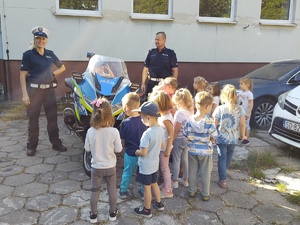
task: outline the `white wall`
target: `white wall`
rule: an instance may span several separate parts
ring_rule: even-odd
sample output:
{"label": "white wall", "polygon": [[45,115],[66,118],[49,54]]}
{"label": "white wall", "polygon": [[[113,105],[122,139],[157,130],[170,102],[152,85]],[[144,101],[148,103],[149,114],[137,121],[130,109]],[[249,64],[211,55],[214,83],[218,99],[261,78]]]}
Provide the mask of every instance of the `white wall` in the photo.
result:
{"label": "white wall", "polygon": [[[35,26],[46,26],[51,32],[47,48],[54,50],[61,60],[86,60],[86,51],[93,51],[99,54],[122,58],[126,61],[143,61],[149,48],[154,47],[154,36],[157,31],[165,31],[167,35],[167,47],[173,48],[176,52],[180,62],[267,62],[279,59],[292,58],[300,58],[300,26],[263,26],[259,24],[261,0],[238,0],[237,15],[238,24],[197,23],[199,0],[174,0],[173,21],[137,20],[130,20],[131,0],[103,0],[103,18],[60,16],[54,15],[55,9],[55,0],[2,0],[0,4],[2,43],[5,52],[7,41],[11,59],[20,60],[23,52],[27,49],[32,38],[31,28]],[[300,3],[296,9],[296,24],[300,23]],[[7,54],[3,54],[4,60]]]}

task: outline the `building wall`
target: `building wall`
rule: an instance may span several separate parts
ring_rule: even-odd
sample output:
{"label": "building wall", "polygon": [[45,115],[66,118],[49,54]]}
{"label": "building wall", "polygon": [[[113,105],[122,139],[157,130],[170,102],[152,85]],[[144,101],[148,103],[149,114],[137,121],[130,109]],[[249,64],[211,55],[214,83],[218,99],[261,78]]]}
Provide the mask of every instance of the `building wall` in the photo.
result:
{"label": "building wall", "polygon": [[[4,0],[0,7],[2,39],[2,46],[8,49],[11,62],[11,78],[14,82],[12,91],[14,98],[19,98],[18,90],[19,67],[23,52],[27,49],[32,38],[30,31],[34,26],[44,26],[51,30],[47,48],[52,49],[67,66],[67,70],[61,78],[68,77],[73,68],[85,68],[86,58],[86,52],[90,51],[100,54],[124,59],[134,82],[140,82],[142,64],[149,49],[154,47],[154,39],[156,31],[165,31],[167,35],[167,47],[175,50],[179,63],[179,81],[185,85],[191,86],[193,77],[201,75],[212,81],[224,78],[241,76],[253,69],[271,61],[290,58],[299,58],[300,41],[299,43],[300,30],[298,25],[292,26],[270,26],[260,25],[260,16],[261,0],[238,0],[236,24],[212,23],[201,23],[197,21],[199,5],[199,0],[184,1],[180,0],[174,0],[173,19],[168,21],[156,20],[139,20],[130,18],[131,6],[131,0],[103,0],[103,17],[89,17],[61,16],[55,15],[55,0],[42,1],[38,0]],[[296,8],[296,25],[300,20],[300,3]],[[3,52],[3,59],[7,62],[7,56]],[[59,96],[62,95],[63,90],[59,90]],[[2,76],[2,80],[5,72],[1,72]]]}

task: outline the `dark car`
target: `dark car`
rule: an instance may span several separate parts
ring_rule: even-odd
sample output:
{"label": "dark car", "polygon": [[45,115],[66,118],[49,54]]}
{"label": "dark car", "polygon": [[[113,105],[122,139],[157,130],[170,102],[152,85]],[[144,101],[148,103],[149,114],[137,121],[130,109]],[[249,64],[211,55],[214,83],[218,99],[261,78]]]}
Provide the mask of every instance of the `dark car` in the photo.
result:
{"label": "dark car", "polygon": [[[269,128],[272,120],[272,116],[274,108],[277,102],[278,96],[283,93],[294,88],[300,84],[300,60],[284,60],[272,62],[249,73],[245,76],[252,79],[254,86],[253,90],[254,100],[254,105],[251,116],[251,126],[260,129],[265,129]],[[221,87],[225,84],[233,84],[239,90],[239,78],[230,79],[224,80],[219,81]]]}

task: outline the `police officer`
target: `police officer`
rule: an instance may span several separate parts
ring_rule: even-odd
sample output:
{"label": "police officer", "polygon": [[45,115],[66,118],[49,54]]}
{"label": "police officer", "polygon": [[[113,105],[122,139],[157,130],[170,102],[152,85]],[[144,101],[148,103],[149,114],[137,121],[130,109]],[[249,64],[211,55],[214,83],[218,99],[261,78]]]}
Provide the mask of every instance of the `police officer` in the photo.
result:
{"label": "police officer", "polygon": [[[38,143],[39,131],[39,118],[42,106],[43,106],[47,120],[47,128],[49,139],[52,144],[52,149],[62,152],[67,150],[59,138],[59,131],[57,123],[57,109],[56,98],[54,89],[57,85],[55,77],[60,74],[65,70],[65,66],[63,64],[51,50],[44,49],[48,41],[49,31],[43,27],[36,27],[31,30],[34,37],[32,44],[29,50],[23,53],[22,64],[20,70],[20,80],[23,97],[22,98],[23,103],[27,106],[27,115],[29,119],[28,130],[27,156],[34,156],[35,154]],[[53,64],[58,68],[52,72],[52,67]]]}
{"label": "police officer", "polygon": [[[155,42],[156,48],[149,50],[148,54],[144,63],[144,69],[143,67],[142,77],[141,90],[145,93],[147,97],[150,92],[152,92],[153,87],[155,86],[166,77],[172,76],[176,78],[178,77],[178,67],[176,53],[172,50],[165,47],[166,37],[165,31],[156,33]],[[146,81],[148,80],[147,85],[146,89]]]}

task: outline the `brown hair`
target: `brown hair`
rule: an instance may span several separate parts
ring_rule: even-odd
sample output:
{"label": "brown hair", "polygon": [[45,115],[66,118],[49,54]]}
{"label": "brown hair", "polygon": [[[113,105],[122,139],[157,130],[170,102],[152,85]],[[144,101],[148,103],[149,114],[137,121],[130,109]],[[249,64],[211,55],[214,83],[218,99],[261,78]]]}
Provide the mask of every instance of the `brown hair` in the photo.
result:
{"label": "brown hair", "polygon": [[248,88],[252,93],[253,89],[253,82],[250,78],[246,77],[242,77],[241,79],[240,77],[240,81],[246,84]]}
{"label": "brown hair", "polygon": [[232,110],[236,104],[237,102],[237,95],[235,86],[230,84],[226,84],[223,88],[221,92],[221,96],[220,97],[222,104],[224,104],[228,103],[229,105],[229,109]]}
{"label": "brown hair", "polygon": [[105,98],[101,98],[97,101],[102,101],[102,102],[98,108],[95,104],[94,107],[93,112],[91,117],[90,124],[93,128],[97,129],[103,127],[111,127],[113,126],[115,122],[114,118],[112,114],[112,108],[110,102],[108,102]]}
{"label": "brown hair", "polygon": [[210,85],[212,92],[210,93],[214,96],[219,96],[220,94],[220,84],[217,82],[211,82]]}
{"label": "brown hair", "polygon": [[187,110],[193,111],[194,108],[193,99],[192,95],[188,89],[184,88],[179,88],[175,93],[172,98],[173,103],[179,106],[185,106],[189,109]]}
{"label": "brown hair", "polygon": [[140,99],[139,95],[135,92],[130,92],[126,94],[122,99],[122,105],[124,106],[126,105],[129,109],[134,110],[132,109],[136,109],[140,107]]}
{"label": "brown hair", "polygon": [[173,104],[171,99],[170,98],[168,94],[164,93],[164,91],[155,91],[157,92],[153,92],[150,96],[150,101],[152,101],[158,106],[159,110],[159,111],[164,112],[171,110],[173,108]]}
{"label": "brown hair", "polygon": [[199,106],[203,106],[210,105],[213,103],[213,97],[209,92],[205,91],[201,91],[196,94],[195,99],[196,108],[199,108]]}

